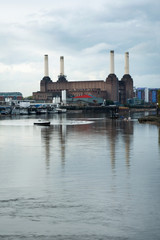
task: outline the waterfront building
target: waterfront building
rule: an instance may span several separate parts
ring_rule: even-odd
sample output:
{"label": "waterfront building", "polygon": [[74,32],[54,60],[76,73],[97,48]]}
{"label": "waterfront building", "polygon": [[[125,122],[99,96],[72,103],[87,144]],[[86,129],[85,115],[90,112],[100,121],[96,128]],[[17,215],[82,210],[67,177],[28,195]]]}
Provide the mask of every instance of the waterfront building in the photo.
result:
{"label": "waterfront building", "polygon": [[136,97],[135,97],[131,99],[129,99],[127,100],[127,104],[132,105],[144,105],[144,100],[142,99],[140,99]]}
{"label": "waterfront building", "polygon": [[136,97],[140,100],[145,102],[146,103],[154,104],[155,102],[155,105],[158,101],[158,92],[159,88],[137,88],[136,91]]}
{"label": "waterfront building", "polygon": [[40,91],[36,92],[33,92],[33,99],[38,100],[49,102],[52,102],[53,98],[57,97],[61,97],[61,92],[66,89],[66,94],[67,98],[71,97],[75,97],[85,95],[91,95],[98,98],[102,98],[106,100],[110,100],[114,102],[119,102],[125,104],[128,98],[133,98],[133,80],[129,73],[129,54],[127,51],[125,54],[125,69],[124,76],[119,81],[114,71],[114,51],[110,51],[110,73],[105,80],[100,80],[72,81],[68,81],[66,76],[64,73],[64,58],[62,55],[60,58],[60,74],[57,81],[55,82],[52,81],[49,76],[48,65],[48,55],[44,55],[44,76],[40,83]]}
{"label": "waterfront building", "polygon": [[144,102],[149,102],[147,101],[146,101],[148,97],[148,91],[147,93],[146,88],[137,88],[136,91],[136,98]]}
{"label": "waterfront building", "polygon": [[160,88],[149,88],[149,92],[148,90],[149,94],[149,102],[152,103],[157,103],[158,101],[158,90],[160,90]]}
{"label": "waterfront building", "polygon": [[23,98],[23,97],[22,93],[18,92],[0,92],[0,101],[6,101],[10,99],[13,100],[22,100]]}

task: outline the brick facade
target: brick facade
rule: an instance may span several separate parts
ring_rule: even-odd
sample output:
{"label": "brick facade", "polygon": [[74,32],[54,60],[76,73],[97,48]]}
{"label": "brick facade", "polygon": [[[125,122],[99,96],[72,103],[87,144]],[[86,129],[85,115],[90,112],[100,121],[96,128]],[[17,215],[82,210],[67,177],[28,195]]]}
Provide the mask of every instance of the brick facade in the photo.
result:
{"label": "brick facade", "polygon": [[121,81],[119,81],[115,74],[109,74],[105,81],[104,80],[82,81],[67,81],[65,76],[59,76],[59,78],[57,82],[53,82],[49,77],[45,77],[41,80],[40,85],[40,91],[36,92],[33,93],[33,97],[35,100],[52,101],[53,97],[57,96],[61,96],[61,92],[62,90],[66,90],[67,92],[67,96],[78,96],[86,94],[88,94],[92,95],[96,97],[101,97],[107,100],[118,101],[122,103],[126,103],[127,99],[133,97],[133,81],[130,75],[124,75]]}

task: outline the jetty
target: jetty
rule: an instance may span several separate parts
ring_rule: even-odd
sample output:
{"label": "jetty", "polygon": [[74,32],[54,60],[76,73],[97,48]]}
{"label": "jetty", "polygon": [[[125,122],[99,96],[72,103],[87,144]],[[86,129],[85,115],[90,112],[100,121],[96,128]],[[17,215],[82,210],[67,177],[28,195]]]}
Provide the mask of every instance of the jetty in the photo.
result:
{"label": "jetty", "polygon": [[149,116],[142,117],[138,119],[139,123],[149,123],[156,124],[160,125],[160,116],[153,115],[149,115]]}

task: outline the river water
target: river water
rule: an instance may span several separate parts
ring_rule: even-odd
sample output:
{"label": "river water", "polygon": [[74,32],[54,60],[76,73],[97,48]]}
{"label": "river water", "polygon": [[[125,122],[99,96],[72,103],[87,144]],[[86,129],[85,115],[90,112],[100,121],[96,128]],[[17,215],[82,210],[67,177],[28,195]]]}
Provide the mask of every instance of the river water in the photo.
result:
{"label": "river water", "polygon": [[33,125],[35,117],[1,117],[0,122],[0,239],[23,239],[55,240],[70,239],[82,240],[107,239],[111,240],[134,239],[145,239],[154,240],[160,239],[160,129],[157,125],[139,124],[134,114],[131,121],[117,120],[111,120],[104,114],[68,114],[57,115],[50,115],[51,127],[42,127]]}

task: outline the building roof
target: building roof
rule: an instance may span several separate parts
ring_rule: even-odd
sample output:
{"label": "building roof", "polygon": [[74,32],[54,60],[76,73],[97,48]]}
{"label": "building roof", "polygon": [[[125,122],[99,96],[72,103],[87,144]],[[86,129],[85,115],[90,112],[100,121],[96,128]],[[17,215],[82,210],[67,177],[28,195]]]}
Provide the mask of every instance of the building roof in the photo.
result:
{"label": "building roof", "polygon": [[22,93],[18,92],[0,92],[0,96],[22,96]]}
{"label": "building roof", "polygon": [[76,96],[72,98],[93,98],[93,96],[89,95],[82,95],[80,96]]}

